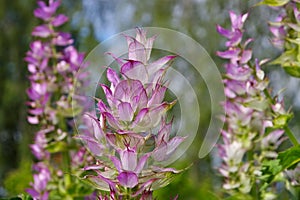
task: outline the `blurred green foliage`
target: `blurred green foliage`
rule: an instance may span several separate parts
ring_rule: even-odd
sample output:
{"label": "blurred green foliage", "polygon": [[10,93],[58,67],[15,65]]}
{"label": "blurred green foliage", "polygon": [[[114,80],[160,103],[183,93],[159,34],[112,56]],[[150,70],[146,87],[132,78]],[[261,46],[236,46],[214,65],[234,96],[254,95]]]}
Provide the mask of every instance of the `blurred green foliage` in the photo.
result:
{"label": "blurred green foliage", "polygon": [[32,162],[28,160],[25,161],[25,160],[20,163],[21,168],[20,166],[17,170],[14,170],[10,171],[7,175],[7,177],[4,182],[4,186],[7,191],[10,195],[12,195],[16,196],[25,192],[24,189],[29,187],[29,182],[31,182],[33,180],[31,172],[31,168]]}

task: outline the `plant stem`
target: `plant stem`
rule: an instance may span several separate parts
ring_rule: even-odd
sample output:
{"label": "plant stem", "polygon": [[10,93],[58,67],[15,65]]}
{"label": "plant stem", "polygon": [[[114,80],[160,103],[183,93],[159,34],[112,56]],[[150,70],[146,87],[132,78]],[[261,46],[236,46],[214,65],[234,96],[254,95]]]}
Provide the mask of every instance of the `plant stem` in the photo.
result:
{"label": "plant stem", "polygon": [[284,126],[286,127],[284,129],[290,140],[293,144],[295,146],[299,145],[299,143],[297,139],[294,135],[293,133],[288,126]]}

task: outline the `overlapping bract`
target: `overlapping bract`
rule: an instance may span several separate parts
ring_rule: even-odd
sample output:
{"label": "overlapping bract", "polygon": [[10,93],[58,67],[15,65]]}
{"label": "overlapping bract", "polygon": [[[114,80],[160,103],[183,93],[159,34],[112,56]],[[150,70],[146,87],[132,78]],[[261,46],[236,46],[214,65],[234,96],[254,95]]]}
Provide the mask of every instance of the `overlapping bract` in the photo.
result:
{"label": "overlapping bract", "polygon": [[[127,197],[136,198],[143,198],[147,195],[151,199],[153,189],[164,186],[168,184],[173,175],[180,172],[170,168],[164,168],[158,167],[159,162],[166,161],[185,138],[177,136],[170,139],[171,126],[172,122],[166,123],[166,112],[174,105],[176,101],[170,103],[163,101],[167,87],[163,83],[163,76],[168,67],[168,63],[173,60],[176,56],[166,56],[154,62],[149,62],[151,50],[155,37],[150,38],[146,38],[146,32],[142,29],[137,29],[136,37],[125,36],[128,43],[128,59],[115,58],[120,67],[120,74],[111,68],[107,68],[107,78],[110,82],[110,86],[101,84],[107,104],[101,99],[97,99],[97,107],[99,111],[99,119],[92,115],[87,114],[85,128],[79,137],[85,142],[92,153],[100,159],[96,165],[86,167],[85,170],[95,170],[98,176],[90,175],[86,176],[98,189],[110,191],[111,198],[123,198]],[[127,192],[129,187],[131,192]]]}

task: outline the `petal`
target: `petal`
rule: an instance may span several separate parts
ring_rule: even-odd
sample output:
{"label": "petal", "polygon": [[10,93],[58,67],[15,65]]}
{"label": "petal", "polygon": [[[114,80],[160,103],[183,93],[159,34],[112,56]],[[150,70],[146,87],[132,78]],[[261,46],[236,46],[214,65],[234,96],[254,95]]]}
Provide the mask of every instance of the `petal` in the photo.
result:
{"label": "petal", "polygon": [[137,164],[137,154],[134,149],[127,148],[124,150],[119,150],[120,159],[122,164],[122,168],[123,170],[132,171],[136,168]]}
{"label": "petal", "polygon": [[111,126],[115,129],[117,130],[120,129],[120,125],[119,123],[116,119],[112,114],[108,112],[103,112],[105,113],[102,113],[105,118],[105,120],[106,118],[108,122],[110,126]]}
{"label": "petal", "polygon": [[51,35],[54,32],[46,25],[42,25],[35,27],[32,33],[33,36],[37,36],[40,37],[45,38]]}
{"label": "petal", "polygon": [[116,86],[120,81],[120,79],[115,70],[114,70],[110,68],[108,68],[107,71],[107,79],[114,85],[112,86]]}
{"label": "petal", "polygon": [[102,156],[105,149],[104,145],[103,145],[97,141],[93,138],[93,137],[80,135],[75,137],[83,141],[87,146],[87,147],[91,152],[92,153],[97,156]]}
{"label": "petal", "polygon": [[167,151],[166,155],[167,154],[168,155],[172,154],[177,147],[182,143],[185,138],[184,137],[180,137],[178,136],[173,138],[167,143],[168,148]]}
{"label": "petal", "polygon": [[134,128],[135,126],[139,126],[138,125],[144,118],[149,111],[149,110],[148,108],[145,108],[141,109],[135,118],[134,122],[132,124],[131,128]]}
{"label": "petal", "polygon": [[151,77],[152,77],[154,73],[155,73],[161,69],[165,64],[177,57],[178,56],[172,55],[167,56],[163,57],[158,60],[151,63],[147,65],[147,70],[150,78]]}
{"label": "petal", "polygon": [[108,191],[110,190],[110,186],[111,187],[115,188],[115,184],[110,180],[109,179],[102,176],[103,175],[98,174],[98,176],[94,176],[90,175],[85,176],[84,179],[86,179],[91,182],[93,186],[97,189],[101,190]]}
{"label": "petal", "polygon": [[117,178],[121,185],[128,188],[134,188],[138,183],[138,179],[137,175],[133,172],[123,172],[119,174]]}
{"label": "petal", "polygon": [[166,124],[167,123],[163,120],[162,124],[161,125],[160,129],[157,136],[156,143],[159,144],[164,140],[167,141],[169,140],[169,136],[171,131],[172,125],[172,120],[170,123]]}
{"label": "petal", "polygon": [[232,32],[226,29],[225,29],[219,25],[217,25],[216,30],[217,28],[217,32],[221,35],[224,36],[229,39],[232,37]]}
{"label": "petal", "polygon": [[130,60],[123,65],[122,66],[120,72],[126,77],[130,79],[137,80],[141,81],[143,83],[147,83],[148,79],[148,73],[145,66],[142,62],[138,61]]}
{"label": "petal", "polygon": [[124,63],[125,62],[121,59],[117,57],[112,53],[110,52],[105,53],[113,57],[113,59],[117,62],[119,66],[122,66]]}
{"label": "petal", "polygon": [[29,111],[28,112],[33,115],[41,115],[44,111],[44,109],[42,108],[36,108],[34,109],[29,109]]}
{"label": "petal", "polygon": [[148,103],[147,107],[150,107],[157,104],[161,104],[162,100],[163,101],[165,94],[167,88],[163,86],[161,86],[157,84],[155,90],[154,90],[150,99]]}
{"label": "petal", "polygon": [[123,80],[116,86],[114,94],[114,99],[119,100],[123,102],[127,102],[131,104],[133,110],[135,113],[137,109],[140,109],[146,106],[148,98],[145,90],[141,82],[137,80]]}
{"label": "petal", "polygon": [[142,44],[145,44],[147,41],[146,35],[147,33],[145,29],[141,28],[136,28],[136,35],[135,39]]}
{"label": "petal", "polygon": [[238,29],[237,29],[233,32],[232,36],[229,41],[226,42],[226,45],[227,47],[236,46],[241,42],[243,34],[242,31],[241,31]]}
{"label": "petal", "polygon": [[217,55],[222,58],[228,59],[237,58],[239,56],[240,50],[241,49],[230,49],[232,50],[228,50],[223,52],[217,51]]}
{"label": "petal", "polygon": [[100,123],[97,118],[94,117],[88,114],[85,114],[85,115],[88,119],[91,124],[88,124],[87,126],[89,129],[90,131],[90,126],[88,125],[92,125],[93,130],[93,134],[95,138],[99,141],[104,137],[104,133],[100,124]]}
{"label": "petal", "polygon": [[126,121],[131,121],[133,118],[134,113],[130,104],[130,103],[125,102],[121,102],[118,106],[119,120]]}
{"label": "petal", "polygon": [[103,90],[106,97],[107,101],[109,105],[112,109],[115,108],[115,107],[117,103],[117,98],[116,100],[112,94],[112,90],[111,92],[110,88],[103,84],[100,84]]}
{"label": "petal", "polygon": [[144,166],[148,159],[150,155],[149,153],[144,155],[139,159],[139,161],[134,171],[138,174],[139,173],[141,172],[144,167]]}
{"label": "petal", "polygon": [[62,14],[60,14],[56,16],[51,23],[54,27],[60,26],[61,25],[68,21],[68,17]]}
{"label": "petal", "polygon": [[97,106],[99,110],[101,113],[105,112],[109,112],[110,111],[101,99],[98,99],[98,101]]}
{"label": "petal", "polygon": [[153,36],[153,37],[147,39],[146,46],[145,44],[146,53],[147,58],[146,56],[146,58],[147,62],[150,58],[152,47],[155,40],[157,36]]}
{"label": "petal", "polygon": [[142,63],[146,64],[147,60],[147,56],[145,46],[136,40],[135,39],[129,44],[128,49],[128,58],[129,60],[140,61]]}
{"label": "petal", "polygon": [[166,158],[167,160],[167,149],[168,151],[167,143],[163,141],[159,144],[160,145],[156,147],[152,153],[152,156],[154,160],[160,162],[165,160]]}
{"label": "petal", "polygon": [[[148,180],[139,187],[139,190],[138,190],[134,193],[133,197],[136,197],[141,194],[145,191],[148,190],[150,191],[150,189],[149,189],[152,184],[158,179],[154,178],[151,178],[153,179]],[[152,199],[152,196],[149,198]]]}
{"label": "petal", "polygon": [[39,198],[40,197],[40,193],[35,190],[36,189],[29,188],[25,190],[27,191],[26,192],[34,198]]}
{"label": "petal", "polygon": [[120,173],[122,170],[122,166],[120,161],[117,157],[113,156],[110,156],[110,158],[114,165],[117,169]]}
{"label": "petal", "polygon": [[30,124],[38,124],[39,122],[39,120],[37,116],[28,116],[27,119]]}
{"label": "petal", "polygon": [[64,46],[69,45],[73,43],[73,39],[71,38],[71,34],[63,32],[60,32],[54,39],[53,37],[52,43],[55,44],[59,46]]}
{"label": "petal", "polygon": [[252,50],[244,50],[242,53],[241,60],[239,61],[243,64],[247,63],[251,58],[252,56]]}

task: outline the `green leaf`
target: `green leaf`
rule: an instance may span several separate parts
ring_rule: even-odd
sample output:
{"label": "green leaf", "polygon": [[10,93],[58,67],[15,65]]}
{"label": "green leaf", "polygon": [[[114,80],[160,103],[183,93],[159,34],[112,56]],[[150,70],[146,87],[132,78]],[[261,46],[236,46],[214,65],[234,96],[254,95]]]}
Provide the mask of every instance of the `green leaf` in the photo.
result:
{"label": "green leaf", "polygon": [[249,107],[258,111],[262,111],[266,109],[268,106],[268,100],[264,99],[260,100],[262,99],[255,98],[257,99],[253,99],[250,101],[245,103],[245,106]]}
{"label": "green leaf", "polygon": [[275,175],[281,172],[282,170],[282,166],[280,164],[280,160],[278,159],[274,160],[272,160],[264,161],[262,164],[263,168],[265,168],[270,174]]}
{"label": "green leaf", "polygon": [[296,60],[297,55],[297,51],[294,50],[296,49],[292,49],[287,51],[286,51],[277,58],[270,63],[272,65],[277,65],[275,64],[283,65],[287,63],[290,63],[294,61],[295,60]]}
{"label": "green leaf", "polygon": [[237,194],[232,196],[231,196],[225,199],[226,200],[253,200],[253,197],[249,196],[251,195],[243,194]]}
{"label": "green leaf", "polygon": [[288,122],[293,116],[292,114],[282,114],[284,115],[280,115],[273,120],[274,126],[274,127],[279,128],[285,127],[286,126]]}
{"label": "green leaf", "polygon": [[4,198],[0,198],[0,200],[32,200],[32,197],[26,194],[20,194],[22,195],[18,195],[18,197]]}
{"label": "green leaf", "polygon": [[282,6],[288,3],[290,1],[288,0],[264,0],[255,5],[257,6],[262,5],[266,5],[274,7]]}
{"label": "green leaf", "polygon": [[292,76],[299,78],[300,78],[300,66],[283,66],[283,68],[285,71],[287,73]]}
{"label": "green leaf", "polygon": [[283,152],[280,152],[278,156],[279,161],[280,159],[280,164],[282,165],[283,169],[291,169],[296,166],[296,164],[300,162],[300,145],[296,146],[294,146]]}
{"label": "green leaf", "polygon": [[46,148],[46,150],[50,152],[51,153],[55,153],[62,152],[67,150],[67,144],[63,141],[57,141],[50,143]]}
{"label": "green leaf", "polygon": [[300,38],[293,39],[289,38],[287,38],[285,39],[292,43],[299,45],[300,45]]}

